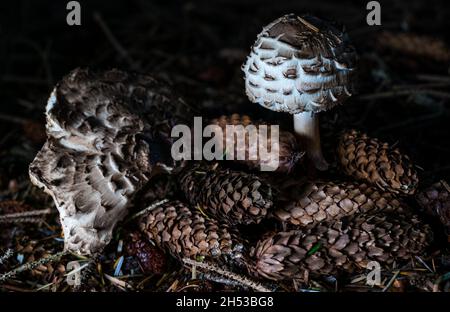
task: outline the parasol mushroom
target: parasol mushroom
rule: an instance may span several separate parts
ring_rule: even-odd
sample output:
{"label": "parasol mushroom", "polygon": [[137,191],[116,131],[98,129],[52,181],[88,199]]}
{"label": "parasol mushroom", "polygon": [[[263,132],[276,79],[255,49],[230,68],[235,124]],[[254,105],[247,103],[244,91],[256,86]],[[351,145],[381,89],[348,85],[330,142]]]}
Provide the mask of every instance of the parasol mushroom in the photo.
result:
{"label": "parasol mushroom", "polygon": [[117,70],[96,73],[83,69],[76,69],[60,81],[51,94],[46,108],[47,126],[47,141],[30,166],[30,177],[32,182],[51,195],[59,212],[64,235],[65,250],[82,255],[93,255],[101,251],[111,240],[113,230],[116,224],[125,217],[134,195],[150,178],[161,163],[159,155],[169,127],[166,110],[174,114],[177,108],[182,106],[179,99],[173,97],[171,89],[148,76],[127,73]]}
{"label": "parasol mushroom", "polygon": [[355,70],[356,54],[354,49],[347,41],[344,32],[339,30],[330,23],[309,15],[297,16],[293,14],[288,14],[278,19],[263,28],[251,50],[250,54],[242,67],[245,74],[245,82],[246,94],[251,101],[271,110],[281,112],[287,112],[294,115],[294,129],[306,148],[308,156],[319,170],[326,170],[328,165],[322,154],[320,141],[318,113],[325,111],[341,103],[353,93],[352,79]]}

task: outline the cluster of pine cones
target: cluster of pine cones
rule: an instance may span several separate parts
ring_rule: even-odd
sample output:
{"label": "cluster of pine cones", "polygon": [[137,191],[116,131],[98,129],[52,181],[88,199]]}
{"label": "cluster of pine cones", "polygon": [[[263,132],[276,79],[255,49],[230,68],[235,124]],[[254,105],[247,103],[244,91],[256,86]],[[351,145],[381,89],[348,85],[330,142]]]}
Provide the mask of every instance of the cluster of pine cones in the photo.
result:
{"label": "cluster of pine cones", "polygon": [[[391,267],[397,263],[425,252],[434,238],[429,225],[421,220],[420,211],[416,211],[410,203],[414,193],[422,209],[440,218],[445,225],[449,226],[448,190],[442,184],[431,186],[438,191],[428,189],[418,193],[418,175],[410,159],[396,148],[355,130],[342,132],[336,143],[337,171],[342,178],[338,183],[335,177],[327,179],[310,178],[306,173],[308,166],[293,134],[289,132],[280,132],[280,168],[274,173],[263,173],[256,170],[259,160],[246,161],[196,162],[185,163],[169,177],[154,182],[150,188],[145,190],[145,200],[170,199],[148,210],[138,221],[141,236],[180,261],[185,258],[206,260],[224,266],[244,269],[249,275],[272,280],[301,279],[312,274],[333,274],[365,270],[369,262],[376,261],[384,267]],[[260,125],[249,117],[235,114],[214,119],[210,123],[220,125],[223,129],[227,124]],[[147,263],[149,258],[141,253],[138,258]]]}

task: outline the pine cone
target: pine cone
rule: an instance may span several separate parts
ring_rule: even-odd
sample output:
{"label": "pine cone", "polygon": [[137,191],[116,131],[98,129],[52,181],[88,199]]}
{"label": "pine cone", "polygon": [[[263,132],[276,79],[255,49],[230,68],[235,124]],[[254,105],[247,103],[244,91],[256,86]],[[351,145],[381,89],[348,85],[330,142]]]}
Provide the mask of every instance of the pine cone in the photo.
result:
{"label": "pine cone", "polygon": [[286,198],[281,200],[277,210],[273,211],[274,216],[281,221],[295,226],[308,227],[312,227],[323,221],[331,221],[338,220],[346,216],[350,216],[359,213],[373,212],[382,210],[392,212],[392,211],[404,213],[403,205],[393,194],[386,192],[381,192],[377,188],[362,184],[347,182],[338,183],[328,182],[309,182],[302,184],[294,184],[289,186],[289,190],[282,190]]}
{"label": "pine cone", "polygon": [[157,245],[168,250],[174,257],[179,258],[187,257],[195,259],[199,256],[215,258],[222,256],[229,256],[232,258],[240,258],[243,246],[226,225],[220,224],[214,220],[206,218],[198,211],[191,212],[187,206],[182,203],[177,201],[173,201],[158,207],[150,212],[140,220],[140,230],[150,239],[155,241]]}
{"label": "pine cone", "polygon": [[355,130],[350,130],[342,134],[339,141],[338,150],[338,161],[346,174],[360,180],[377,185],[380,189],[396,193],[413,194],[417,188],[418,182],[417,174],[411,162],[407,156],[403,154],[396,148],[391,147],[388,143],[384,143],[375,138],[371,138],[366,135]]}
{"label": "pine cone", "polygon": [[199,205],[204,212],[213,216],[220,220],[224,220],[233,225],[238,224],[243,224],[258,223],[266,216],[267,212],[272,206],[272,192],[271,187],[256,176],[246,173],[216,168],[211,169],[206,166],[196,164],[181,171],[180,185],[186,197],[193,206]]}
{"label": "pine cone", "polygon": [[263,277],[274,280],[302,278],[306,272],[321,274],[328,274],[340,271],[352,271],[358,268],[366,268],[369,261],[376,261],[383,265],[390,265],[393,261],[409,259],[413,255],[421,253],[431,240],[432,233],[429,227],[418,220],[417,216],[405,217],[401,215],[378,214],[376,215],[359,215],[350,220],[343,220],[328,224],[324,223],[306,231],[300,231],[280,232],[258,242],[255,248],[251,252],[251,256],[255,262],[250,268],[251,272]]}
{"label": "pine cone", "polygon": [[[242,126],[247,129],[247,127],[253,125],[256,131],[258,139],[249,140],[249,131],[245,131],[245,145],[243,145],[243,149],[240,149],[237,140],[232,137],[233,141],[228,144],[234,146],[233,157],[233,161],[246,165],[249,169],[260,170],[265,165],[270,167],[270,160],[265,160],[261,158],[258,152],[259,144],[267,140],[267,147],[272,147],[270,125],[262,122],[253,122],[250,117],[245,115],[234,114],[230,116],[222,116],[211,121],[211,124],[221,126],[223,134],[222,150],[227,151],[227,155],[232,154],[226,150],[227,146],[227,133],[226,129],[227,125]],[[279,130],[279,144],[274,146],[275,150],[271,150],[271,153],[278,153],[279,162],[278,167],[273,171],[280,172],[284,172],[289,173],[297,162],[303,157],[304,152],[301,152],[297,143],[295,136],[289,132]],[[267,134],[263,134],[259,132],[259,128],[262,124],[267,126]],[[256,160],[250,159],[250,151],[254,151]],[[237,160],[237,156],[241,154],[245,155],[245,160]]]}
{"label": "pine cone", "polygon": [[136,256],[142,269],[145,273],[149,273],[162,274],[166,266],[166,262],[167,262],[165,254],[158,248],[149,243],[140,233],[131,233],[129,236],[129,240],[126,246],[127,253],[133,256]]}
{"label": "pine cone", "polygon": [[423,210],[424,210],[429,214],[435,217],[438,217],[442,223],[446,228],[448,233],[450,234],[450,188],[448,184],[444,181],[440,181],[423,190],[416,195],[417,201]]}

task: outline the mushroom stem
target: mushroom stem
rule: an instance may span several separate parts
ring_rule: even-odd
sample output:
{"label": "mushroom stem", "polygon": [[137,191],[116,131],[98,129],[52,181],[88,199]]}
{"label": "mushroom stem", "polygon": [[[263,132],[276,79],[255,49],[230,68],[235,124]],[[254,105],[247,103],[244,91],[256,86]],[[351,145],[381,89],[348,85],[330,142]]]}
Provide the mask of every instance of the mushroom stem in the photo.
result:
{"label": "mushroom stem", "polygon": [[310,112],[302,112],[294,115],[294,128],[296,133],[300,138],[305,145],[308,157],[314,164],[317,169],[323,171],[328,169],[328,164],[324,158],[322,154],[321,146],[320,142],[319,123],[318,115]]}

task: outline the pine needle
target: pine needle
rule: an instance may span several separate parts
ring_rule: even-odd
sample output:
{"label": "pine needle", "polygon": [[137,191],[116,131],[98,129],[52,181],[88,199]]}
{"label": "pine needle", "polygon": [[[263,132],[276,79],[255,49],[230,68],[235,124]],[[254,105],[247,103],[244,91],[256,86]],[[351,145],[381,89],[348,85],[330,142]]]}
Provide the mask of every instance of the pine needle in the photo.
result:
{"label": "pine needle", "polygon": [[2,264],[13,255],[13,250],[11,249],[7,249],[5,253],[0,257],[0,265]]}
{"label": "pine needle", "polygon": [[109,275],[105,273],[104,275],[106,278],[108,280],[115,286],[124,291],[128,289],[132,290],[133,288],[132,286],[124,281],[121,280],[115,277]]}
{"label": "pine needle", "polygon": [[382,292],[386,292],[391,286],[392,284],[396,279],[400,272],[401,271],[396,271],[385,287],[383,288]]}
{"label": "pine needle", "polygon": [[20,266],[19,267],[1,275],[0,276],[0,282],[3,282],[7,280],[12,278],[18,274],[25,271],[32,270],[41,265],[53,262],[58,260],[63,256],[67,254],[67,253],[68,252],[64,251],[63,252],[59,252],[53,255],[39,259],[35,261],[26,263],[24,265]]}
{"label": "pine needle", "polygon": [[24,223],[42,223],[44,220],[41,218],[16,218],[14,219],[0,219],[0,224],[11,223],[17,224]]}
{"label": "pine needle", "polygon": [[169,201],[168,199],[163,199],[163,200],[155,202],[146,208],[138,212],[129,218],[128,222],[153,210]]}

